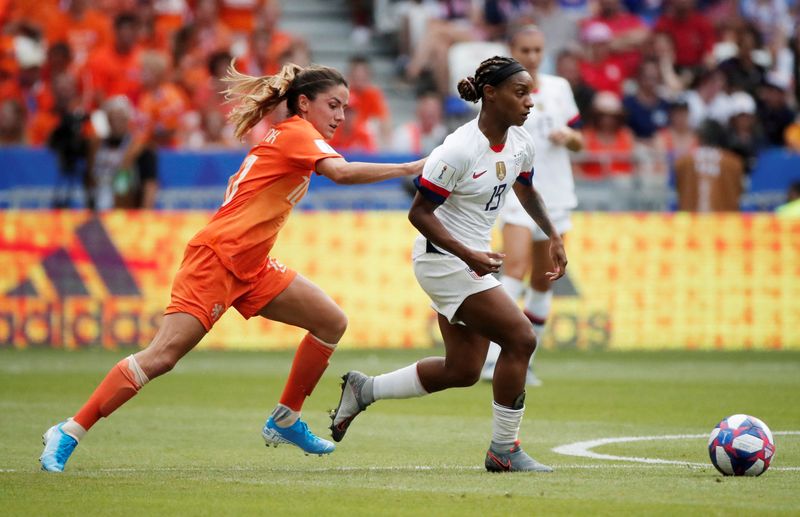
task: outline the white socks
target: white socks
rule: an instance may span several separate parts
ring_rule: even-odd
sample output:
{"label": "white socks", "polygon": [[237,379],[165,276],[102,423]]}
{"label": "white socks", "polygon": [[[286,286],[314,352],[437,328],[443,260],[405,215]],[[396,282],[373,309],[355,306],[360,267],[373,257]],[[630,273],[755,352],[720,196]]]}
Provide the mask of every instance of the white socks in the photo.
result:
{"label": "white socks", "polygon": [[522,281],[513,277],[507,275],[503,275],[500,277],[500,281],[505,290],[514,301],[518,300],[523,293],[525,287]]}
{"label": "white socks", "polygon": [[301,413],[279,403],[273,411],[271,415],[277,426],[283,428],[289,427],[295,423],[299,418]]}
{"label": "white socks", "polygon": [[72,418],[69,418],[62,426],[62,431],[70,436],[74,438],[79,442],[84,437],[87,432],[83,427]]}
{"label": "white socks", "polygon": [[149,380],[148,378],[139,365],[133,354],[127,357],[128,364],[128,368],[135,378],[139,388],[143,387]]}
{"label": "white socks", "polygon": [[533,325],[534,330],[537,335],[537,339],[541,337],[545,327],[545,323],[550,314],[553,296],[553,290],[543,292],[530,288],[526,291],[525,300],[525,310]]}
{"label": "white socks", "polygon": [[422,385],[417,372],[417,363],[408,366],[392,372],[373,377],[372,389],[374,400],[387,399],[399,399],[417,397],[423,396],[429,394]]}
{"label": "white socks", "polygon": [[492,442],[499,445],[510,445],[517,441],[522,418],[524,413],[524,408],[516,410],[500,405],[493,401],[492,405],[493,413],[493,427]]}

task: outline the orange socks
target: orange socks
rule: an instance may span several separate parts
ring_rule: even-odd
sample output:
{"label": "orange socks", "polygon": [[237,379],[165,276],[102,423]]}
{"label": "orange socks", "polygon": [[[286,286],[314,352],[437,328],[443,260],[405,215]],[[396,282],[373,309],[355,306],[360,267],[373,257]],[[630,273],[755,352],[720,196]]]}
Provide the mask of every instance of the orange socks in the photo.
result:
{"label": "orange socks", "polygon": [[280,403],[294,411],[299,412],[304,402],[305,398],[311,394],[328,365],[328,360],[334,351],[335,345],[330,345],[321,341],[309,332],[301,342],[296,352],[285,387],[280,399]]}
{"label": "orange socks", "polygon": [[81,425],[85,430],[89,430],[101,417],[107,417],[115,410],[135,395],[148,380],[132,355],[118,362],[109,372],[85,404],[74,417],[75,422]]}

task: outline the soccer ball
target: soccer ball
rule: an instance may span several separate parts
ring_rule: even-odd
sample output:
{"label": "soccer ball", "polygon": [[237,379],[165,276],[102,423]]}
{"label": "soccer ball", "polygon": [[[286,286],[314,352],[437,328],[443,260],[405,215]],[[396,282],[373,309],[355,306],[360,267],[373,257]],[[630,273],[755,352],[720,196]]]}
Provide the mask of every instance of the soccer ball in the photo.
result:
{"label": "soccer ball", "polygon": [[727,476],[759,476],[767,470],[775,453],[775,447],[772,433],[766,424],[758,418],[743,414],[735,414],[724,419],[712,430],[708,444],[708,448],[711,461],[717,470]]}

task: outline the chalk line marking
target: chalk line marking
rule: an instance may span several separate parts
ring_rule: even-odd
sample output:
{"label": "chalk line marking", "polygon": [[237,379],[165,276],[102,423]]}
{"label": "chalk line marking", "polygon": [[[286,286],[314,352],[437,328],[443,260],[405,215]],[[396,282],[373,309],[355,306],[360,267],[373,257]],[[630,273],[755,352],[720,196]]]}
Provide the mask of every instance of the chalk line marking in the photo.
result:
{"label": "chalk line marking", "polygon": [[[606,438],[577,442],[556,447],[551,449],[558,454],[602,460],[635,462],[656,465],[677,465],[691,467],[707,467],[709,463],[703,463],[644,457],[611,455],[595,452],[590,449],[611,444],[661,440],[708,439],[709,434],[677,434],[671,435],[637,436]],[[800,435],[800,431],[774,431],[772,435]],[[770,470],[795,471],[800,471],[800,467],[777,467],[770,467]]]}

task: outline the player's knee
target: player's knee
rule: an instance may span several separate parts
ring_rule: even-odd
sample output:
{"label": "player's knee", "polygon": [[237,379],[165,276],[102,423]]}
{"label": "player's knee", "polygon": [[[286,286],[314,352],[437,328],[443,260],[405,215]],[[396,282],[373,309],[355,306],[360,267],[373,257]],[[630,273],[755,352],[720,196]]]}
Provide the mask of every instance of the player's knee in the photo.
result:
{"label": "player's knee", "polygon": [[535,350],[537,343],[537,339],[534,331],[531,325],[526,323],[526,325],[521,325],[510,337],[506,345],[507,351],[516,355],[529,358]]}
{"label": "player's knee", "polygon": [[326,318],[320,329],[313,333],[325,341],[331,343],[337,343],[345,333],[348,323],[347,317],[341,309],[336,307]]}
{"label": "player's knee", "polygon": [[452,387],[467,387],[472,386],[480,380],[481,366],[475,367],[467,367],[459,369],[453,372],[451,379]]}

